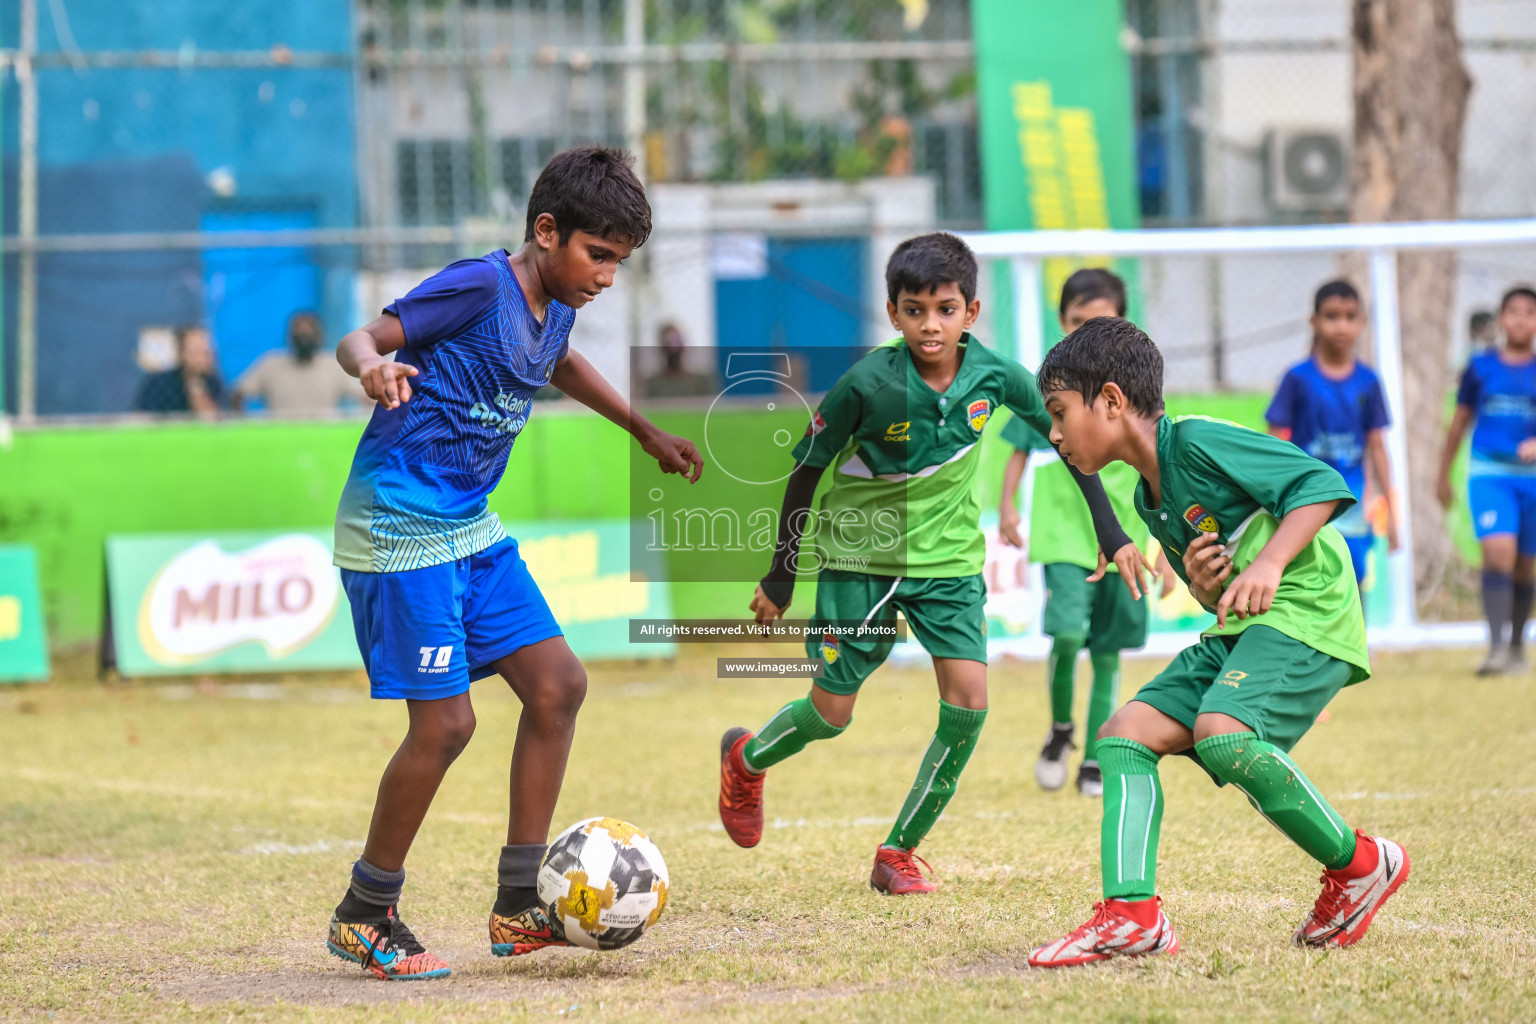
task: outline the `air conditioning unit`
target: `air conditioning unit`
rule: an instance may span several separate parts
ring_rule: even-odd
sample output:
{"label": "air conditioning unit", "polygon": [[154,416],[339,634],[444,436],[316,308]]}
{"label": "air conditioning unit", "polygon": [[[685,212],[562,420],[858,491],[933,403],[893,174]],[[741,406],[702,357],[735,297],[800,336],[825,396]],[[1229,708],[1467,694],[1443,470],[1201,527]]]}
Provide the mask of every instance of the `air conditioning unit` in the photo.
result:
{"label": "air conditioning unit", "polygon": [[1321,213],[1342,211],[1348,207],[1350,176],[1349,140],[1343,130],[1332,128],[1302,127],[1275,127],[1270,130],[1266,142],[1266,159],[1269,201],[1274,210],[1284,212]]}

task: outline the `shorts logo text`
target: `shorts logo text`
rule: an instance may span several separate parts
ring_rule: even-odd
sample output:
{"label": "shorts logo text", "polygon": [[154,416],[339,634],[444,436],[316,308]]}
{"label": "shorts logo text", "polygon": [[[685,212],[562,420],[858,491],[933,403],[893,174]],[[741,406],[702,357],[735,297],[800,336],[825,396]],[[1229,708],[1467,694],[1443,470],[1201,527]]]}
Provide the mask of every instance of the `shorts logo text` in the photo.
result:
{"label": "shorts logo text", "polygon": [[418,672],[430,674],[440,674],[448,672],[454,649],[452,645],[438,647],[424,646],[419,648],[421,659]]}
{"label": "shorts logo text", "polygon": [[1223,684],[1231,686],[1234,688],[1239,688],[1240,682],[1248,677],[1248,673],[1238,670],[1230,670],[1218,681]]}

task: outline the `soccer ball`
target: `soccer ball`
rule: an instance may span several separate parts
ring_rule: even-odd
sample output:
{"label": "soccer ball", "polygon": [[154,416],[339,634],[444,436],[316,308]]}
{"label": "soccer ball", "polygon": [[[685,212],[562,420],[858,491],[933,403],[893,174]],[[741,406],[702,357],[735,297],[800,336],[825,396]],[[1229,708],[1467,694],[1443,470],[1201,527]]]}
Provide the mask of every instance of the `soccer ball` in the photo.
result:
{"label": "soccer ball", "polygon": [[563,925],[568,940],[574,945],[597,950],[615,950],[633,942],[658,920],[668,901],[668,872],[660,851],[640,828],[613,817],[596,817],[581,821],[562,832],[550,845],[538,875],[538,898],[548,916]]}

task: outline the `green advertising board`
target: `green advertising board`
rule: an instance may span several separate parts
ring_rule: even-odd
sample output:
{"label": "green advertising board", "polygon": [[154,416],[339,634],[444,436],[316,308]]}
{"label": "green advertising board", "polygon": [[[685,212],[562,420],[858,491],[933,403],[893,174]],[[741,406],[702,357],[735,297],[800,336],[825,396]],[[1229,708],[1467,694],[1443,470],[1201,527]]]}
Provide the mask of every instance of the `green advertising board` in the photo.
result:
{"label": "green advertising board", "polygon": [[0,682],[21,682],[44,681],[49,677],[49,664],[35,554],[29,545],[0,545]]}
{"label": "green advertising board", "polygon": [[[1139,226],[1133,116],[1129,61],[1121,43],[1123,12],[1122,0],[1076,0],[1070,3],[1023,2],[1019,0],[972,0],[986,227],[991,230],[1125,229]],[[1111,266],[1117,262],[1108,258],[1046,259],[1042,268],[1043,338],[1057,338],[1055,309],[1063,281],[1083,265]],[[1009,305],[1001,301],[994,329],[1000,339],[1013,337]],[[1134,297],[1134,263],[1122,260],[1114,268],[1128,280]],[[999,281],[999,297],[1011,294],[1005,277]]]}
{"label": "green advertising board", "polygon": [[[319,528],[300,530],[110,536],[107,541],[108,595],[115,660],[122,675],[131,676],[353,669],[361,666],[348,603],[332,558],[332,530]],[[670,618],[670,595],[658,572],[644,582],[632,582],[626,522],[605,520],[552,523],[507,523],[575,653],[584,658],[665,657],[675,652],[673,646],[648,644],[642,651],[628,644],[628,618]]]}

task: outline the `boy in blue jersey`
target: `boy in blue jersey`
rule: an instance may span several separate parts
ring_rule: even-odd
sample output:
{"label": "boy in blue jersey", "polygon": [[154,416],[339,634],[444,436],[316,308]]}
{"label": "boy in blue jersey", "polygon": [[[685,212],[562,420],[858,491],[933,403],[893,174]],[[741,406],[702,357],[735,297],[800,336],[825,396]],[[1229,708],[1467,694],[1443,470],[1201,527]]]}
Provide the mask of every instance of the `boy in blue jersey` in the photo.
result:
{"label": "boy in blue jersey", "polygon": [[1536,591],[1536,450],[1536,290],[1526,285],[1509,290],[1501,301],[1499,323],[1505,338],[1503,346],[1474,354],[1464,371],[1439,468],[1438,497],[1448,507],[1453,497],[1449,473],[1469,425],[1475,420],[1469,464],[1468,496],[1474,527],[1483,552],[1482,595],[1489,628],[1489,653],[1477,674],[1495,675],[1527,669],[1523,640]]}
{"label": "boy in blue jersey", "polygon": [[445,977],[451,969],[417,940],[397,915],[407,853],[446,770],[470,739],[476,723],[469,695],[471,681],[500,673],[524,705],[511,757],[509,826],[498,867],[498,892],[490,920],[492,952],[503,957],[569,943],[536,905],[536,880],[586,685],[584,675],[512,540],[487,505],[538,389],[549,383],[628,430],[665,471],[696,479],[703,465],[693,443],[661,431],[637,413],[567,342],[576,311],[612,284],[616,268],[651,232],[649,204],[624,152],[591,146],[559,153],[540,174],[529,199],[524,247],[453,263],[386,308],[382,317],[342,338],[336,357],[378,404],[359,444],[338,511],[335,550],[373,697],[406,700],[410,727],[381,780],[366,844],[330,924],[329,950],[387,980]]}
{"label": "boy in blue jersey", "polygon": [[1314,299],[1312,352],[1308,359],[1288,369],[1265,415],[1270,434],[1291,441],[1312,456],[1330,465],[1343,476],[1357,503],[1333,524],[1345,538],[1358,583],[1364,580],[1373,537],[1364,506],[1367,461],[1387,508],[1387,538],[1392,551],[1399,547],[1385,432],[1390,420],[1381,384],[1374,370],[1356,359],[1355,346],[1365,323],[1359,294],[1349,282],[1335,279],[1319,288]]}

